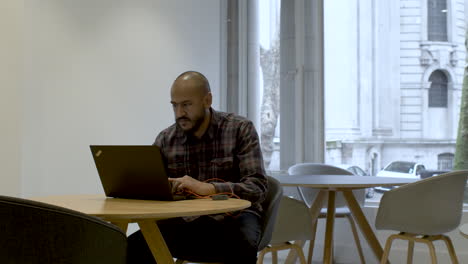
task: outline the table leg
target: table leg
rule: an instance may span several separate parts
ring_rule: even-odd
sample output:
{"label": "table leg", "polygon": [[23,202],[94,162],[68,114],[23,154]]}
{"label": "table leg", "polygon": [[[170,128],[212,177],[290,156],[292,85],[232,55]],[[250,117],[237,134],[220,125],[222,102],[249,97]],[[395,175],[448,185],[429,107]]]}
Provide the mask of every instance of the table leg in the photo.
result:
{"label": "table leg", "polygon": [[333,249],[333,231],[334,227],[335,211],[335,201],[336,191],[329,191],[328,194],[328,205],[327,209],[326,226],[325,240],[324,251],[324,257],[323,261],[327,264],[332,263],[333,259],[332,255]]}
{"label": "table leg", "polygon": [[[315,199],[310,209],[312,221],[311,225],[314,225],[315,221],[317,221],[326,198],[327,193],[328,192],[324,190],[320,190]],[[290,251],[285,261],[285,264],[291,264],[296,262],[297,256],[296,252],[294,250],[290,250]],[[296,241],[295,244],[302,248],[306,241]],[[315,237],[310,238],[315,240]]]}
{"label": "table leg", "polygon": [[137,222],[145,239],[152,253],[158,264],[174,264],[172,256],[156,223],[156,221],[152,220],[148,220],[144,221]]}
{"label": "table leg", "polygon": [[311,216],[312,220],[312,226],[314,223],[314,221],[318,220],[319,215],[327,196],[327,191],[323,190],[320,190],[315,199],[310,209]]}
{"label": "table leg", "polygon": [[350,190],[342,190],[343,194],[350,210],[358,225],[363,233],[364,236],[372,250],[377,259],[381,260],[383,254],[383,250],[378,240],[368,222],[365,216],[352,191]]}
{"label": "table leg", "polygon": [[110,222],[120,228],[125,234],[127,232],[128,224],[127,222]]}

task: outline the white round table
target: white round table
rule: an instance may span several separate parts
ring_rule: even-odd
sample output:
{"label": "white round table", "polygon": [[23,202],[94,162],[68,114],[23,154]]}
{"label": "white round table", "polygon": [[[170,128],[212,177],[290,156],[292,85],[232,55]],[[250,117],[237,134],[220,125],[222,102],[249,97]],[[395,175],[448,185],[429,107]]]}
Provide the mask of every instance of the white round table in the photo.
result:
{"label": "white round table", "polygon": [[[274,177],[281,182],[281,186],[298,187],[308,187],[320,190],[313,203],[310,209],[313,221],[317,220],[321,209],[328,199],[324,251],[324,259],[323,263],[332,263],[332,251],[333,231],[335,208],[335,198],[337,192],[341,192],[343,195],[353,216],[377,259],[381,259],[384,251],[366,218],[352,191],[356,189],[361,189],[380,186],[398,186],[418,181],[414,179],[399,178],[387,177],[359,176],[327,175],[279,175]],[[295,254],[291,251],[286,260],[288,264],[293,262],[295,258]]]}

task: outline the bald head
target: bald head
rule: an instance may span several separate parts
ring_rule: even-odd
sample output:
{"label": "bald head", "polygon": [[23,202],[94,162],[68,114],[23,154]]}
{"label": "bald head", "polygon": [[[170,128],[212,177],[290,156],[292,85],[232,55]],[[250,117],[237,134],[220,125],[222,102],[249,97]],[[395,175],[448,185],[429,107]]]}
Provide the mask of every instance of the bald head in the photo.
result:
{"label": "bald head", "polygon": [[205,96],[211,92],[209,83],[206,77],[202,74],[198,72],[194,71],[188,71],[179,75],[175,80],[171,88],[171,96],[175,92],[186,92],[194,94],[197,94],[201,96]]}

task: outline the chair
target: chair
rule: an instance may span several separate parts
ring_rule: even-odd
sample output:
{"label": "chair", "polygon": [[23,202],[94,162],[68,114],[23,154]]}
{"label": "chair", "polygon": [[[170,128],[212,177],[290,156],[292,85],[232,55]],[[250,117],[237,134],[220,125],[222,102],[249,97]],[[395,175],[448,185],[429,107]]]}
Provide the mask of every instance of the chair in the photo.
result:
{"label": "chair", "polygon": [[[354,176],[351,172],[334,166],[318,163],[301,163],[291,166],[288,170],[288,174],[293,175],[333,175]],[[365,261],[359,238],[357,231],[356,225],[343,197],[342,194],[338,193],[335,202],[336,208],[335,217],[348,219],[356,244],[361,262],[365,264]],[[311,188],[297,187],[297,191],[299,194],[301,200],[310,208],[312,203],[319,191]],[[309,246],[308,263],[312,262],[314,243],[317,226],[317,222],[314,222]],[[358,202],[362,205],[364,204],[365,196],[365,189],[352,191],[354,194]],[[320,213],[319,218],[326,218],[327,213],[327,209],[323,208]],[[293,193],[293,197],[298,195]]]}
{"label": "chair", "polygon": [[93,263],[122,263],[126,263],[126,253],[127,241],[126,234],[117,227],[94,217],[75,211],[43,203],[12,197],[0,196],[0,254],[2,263],[65,263],[70,264]]}
{"label": "chair", "polygon": [[279,250],[290,249],[294,249],[299,257],[301,264],[305,264],[306,262],[302,248],[297,245],[289,242],[291,241],[300,240],[309,240],[312,235],[312,218],[309,209],[304,202],[285,196],[283,196],[281,200],[280,207],[278,213],[277,219],[270,243],[269,245],[260,252],[258,262],[259,264],[263,263],[264,255],[270,251],[272,254],[272,264],[276,264],[278,259],[277,253]]}
{"label": "chair", "polygon": [[464,224],[459,227],[459,231],[461,235],[465,238],[468,238],[468,223],[466,223]]}
{"label": "chair", "polygon": [[432,263],[437,263],[436,255],[434,246],[432,242],[436,240],[443,240],[448,248],[452,263],[458,263],[456,255],[451,241],[449,237],[442,234],[456,229],[460,223],[463,206],[463,195],[467,181],[468,171],[454,171],[456,172],[447,173],[436,176],[405,185],[387,192],[382,196],[376,218],[375,226],[379,230],[391,230],[398,231],[401,233],[392,235],[387,240],[381,263],[387,263],[388,258],[392,243],[396,239],[400,239],[408,241],[408,249],[407,262],[412,264],[414,244],[415,242],[424,243],[428,246],[431,255]]}
{"label": "chair", "polygon": [[[267,176],[268,188],[267,194],[262,204],[262,208],[264,209],[264,216],[262,220],[262,228],[261,237],[260,241],[258,245],[258,250],[260,251],[267,247],[270,242],[272,235],[278,212],[283,191],[279,181],[272,177]],[[180,264],[188,262],[193,262],[190,260],[186,260],[178,259],[175,263]],[[196,263],[207,263],[209,262],[201,262],[197,261]],[[258,263],[262,263],[260,260]],[[215,262],[210,262],[211,263]]]}

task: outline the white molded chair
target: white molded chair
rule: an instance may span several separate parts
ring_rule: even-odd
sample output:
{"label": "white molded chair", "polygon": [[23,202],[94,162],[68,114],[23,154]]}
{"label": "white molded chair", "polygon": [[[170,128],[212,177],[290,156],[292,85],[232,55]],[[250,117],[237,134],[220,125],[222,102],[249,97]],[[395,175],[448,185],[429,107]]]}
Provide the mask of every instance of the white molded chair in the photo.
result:
{"label": "white molded chair", "polygon": [[466,223],[464,224],[459,227],[459,231],[461,235],[465,238],[468,238],[468,223]]}
{"label": "white molded chair", "polygon": [[300,240],[309,240],[312,235],[312,220],[309,209],[304,202],[285,196],[283,196],[281,200],[279,210],[270,244],[260,252],[257,263],[259,264],[263,263],[264,255],[270,251],[272,255],[272,264],[277,264],[278,258],[277,251],[287,249],[294,249],[298,255],[301,264],[305,264],[306,262],[302,248],[295,244],[291,243],[291,241]]}
{"label": "white molded chair", "polygon": [[376,219],[375,225],[378,230],[390,230],[399,231],[399,234],[391,235],[387,240],[381,263],[387,263],[388,257],[391,247],[392,242],[396,239],[400,239],[408,241],[408,251],[407,262],[412,264],[414,244],[415,242],[424,243],[428,245],[433,264],[437,263],[437,260],[434,246],[432,242],[436,240],[443,240],[446,244],[453,264],[458,262],[453,246],[449,237],[442,234],[452,231],[459,226],[463,211],[463,195],[467,181],[468,171],[456,171],[443,174],[405,185],[387,192],[382,196]]}
{"label": "white molded chair", "polygon": [[[354,176],[351,172],[337,167],[320,163],[301,163],[291,166],[288,170],[288,174],[293,175],[333,175]],[[347,207],[345,200],[341,193],[337,193],[335,202],[336,208],[335,217],[348,219],[351,227],[358,251],[361,262],[365,264],[365,261],[359,238],[357,231],[356,225],[350,211]],[[302,187],[296,187],[300,197],[305,203],[310,208],[319,191],[315,189]],[[353,191],[353,192],[357,200],[361,206],[364,204],[365,198],[365,189],[361,189]],[[314,239],[311,239],[309,247],[308,262],[310,264],[312,260],[314,244]],[[321,209],[321,212],[318,218],[326,218],[327,212],[327,207]],[[315,237],[317,223],[316,221],[313,225],[312,235],[311,238]],[[291,189],[286,189],[284,194],[291,194]],[[298,195],[292,194],[293,197]]]}

